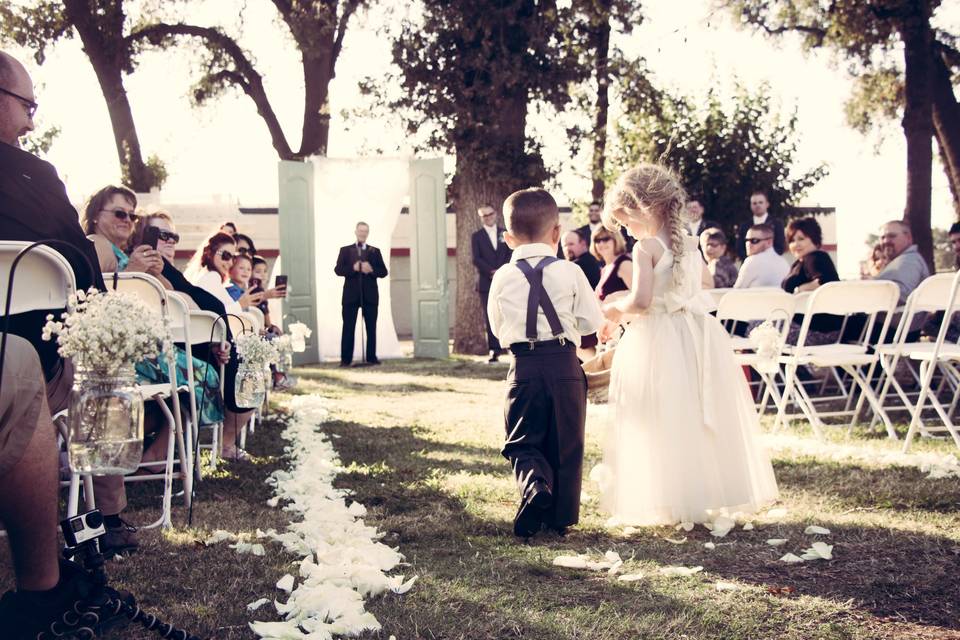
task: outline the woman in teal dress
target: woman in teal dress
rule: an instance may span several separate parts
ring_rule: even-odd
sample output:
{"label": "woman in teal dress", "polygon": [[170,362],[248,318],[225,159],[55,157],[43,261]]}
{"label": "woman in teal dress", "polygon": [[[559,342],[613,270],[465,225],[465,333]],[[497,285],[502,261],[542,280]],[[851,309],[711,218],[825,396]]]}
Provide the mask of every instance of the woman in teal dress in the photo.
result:
{"label": "woman in teal dress", "polygon": [[[94,242],[102,272],[145,272],[155,277],[168,289],[173,289],[161,274],[164,257],[172,263],[178,238],[168,214],[152,214],[142,221],[137,234],[138,217],[134,212],[138,203],[135,194],[124,187],[108,186],[96,193],[88,203],[82,223],[89,238]],[[218,367],[209,365],[206,361],[193,357],[193,373],[196,404],[200,414],[198,418],[201,425],[221,423],[224,417],[223,404],[219,391],[220,385]],[[139,382],[143,384],[156,384],[169,382],[166,360],[163,355],[157,360],[146,360],[137,364],[135,368]],[[161,236],[156,249],[141,243],[143,221],[161,227]],[[177,385],[187,385],[187,352],[175,346]]]}

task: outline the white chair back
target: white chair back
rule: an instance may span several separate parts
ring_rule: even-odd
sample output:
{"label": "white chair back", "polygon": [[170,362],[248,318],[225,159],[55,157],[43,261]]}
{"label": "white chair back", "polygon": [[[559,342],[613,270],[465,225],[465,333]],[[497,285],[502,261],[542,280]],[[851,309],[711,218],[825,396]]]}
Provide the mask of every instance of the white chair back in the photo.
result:
{"label": "white chair back", "polygon": [[784,317],[789,318],[793,316],[795,303],[794,296],[778,288],[746,288],[742,289],[730,289],[720,299],[716,317],[722,322],[729,321],[778,320]]}
{"label": "white chair back", "polygon": [[943,273],[930,276],[924,280],[920,284],[908,297],[895,336],[895,342],[904,343],[914,326],[923,322],[927,313],[934,313],[946,310],[949,304],[951,289],[955,280],[955,273]]}
{"label": "white chair back", "polygon": [[248,316],[246,317],[242,314],[229,314],[227,317],[231,332],[235,337],[243,333],[248,333],[255,330],[253,319]]}
{"label": "white chair back", "polygon": [[263,330],[265,327],[265,317],[262,311],[257,307],[251,307],[245,312],[249,315],[254,319],[255,323],[259,330]]}
{"label": "white chair back", "polygon": [[[37,310],[65,308],[69,296],[77,290],[74,274],[68,261],[57,251],[45,245],[41,245],[32,249],[18,262],[14,278],[10,311],[11,315]],[[8,290],[9,276],[13,263],[19,254],[33,243],[27,242],[3,241],[0,245],[0,314],[4,312]]]}
{"label": "white chair back", "polygon": [[891,281],[873,280],[848,280],[827,283],[819,287],[810,294],[804,312],[804,316],[797,342],[798,347],[805,347],[811,321],[816,314],[827,314],[847,317],[854,314],[865,314],[867,318],[862,334],[857,342],[863,348],[867,348],[880,314],[884,314],[879,340],[884,340],[893,317],[899,297],[899,287]]}
{"label": "white chair back", "polygon": [[211,342],[223,343],[226,339],[226,326],[223,320],[216,314],[212,312],[199,310],[189,310],[189,317],[190,324],[189,333],[192,345],[196,345]]}

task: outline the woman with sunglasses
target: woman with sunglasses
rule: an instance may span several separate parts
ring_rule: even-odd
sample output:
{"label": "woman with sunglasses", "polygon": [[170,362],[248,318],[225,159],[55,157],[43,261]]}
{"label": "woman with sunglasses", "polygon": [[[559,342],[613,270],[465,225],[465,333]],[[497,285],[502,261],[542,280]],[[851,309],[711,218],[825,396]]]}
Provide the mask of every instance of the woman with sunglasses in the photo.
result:
{"label": "woman with sunglasses", "polygon": [[145,245],[136,246],[129,253],[125,251],[133,234],[138,217],[135,212],[138,203],[136,196],[131,190],[121,186],[108,185],[95,193],[88,201],[82,221],[82,225],[89,238],[93,241],[102,272],[107,273],[123,271],[145,272],[158,277],[163,269],[163,259],[157,250]]}
{"label": "woman with sunglasses", "polygon": [[219,298],[229,313],[239,313],[245,308],[257,305],[263,301],[265,293],[254,293],[249,290],[244,292],[238,300],[234,300],[227,289],[231,269],[234,259],[237,254],[237,246],[234,238],[224,233],[218,232],[208,239],[200,252],[199,267],[192,283]]}
{"label": "woman with sunglasses", "polygon": [[625,240],[620,233],[612,233],[602,227],[593,234],[590,251],[603,265],[601,272],[601,277],[596,289],[597,296],[601,302],[608,296],[619,291],[629,291],[632,283],[632,257],[627,253]]}

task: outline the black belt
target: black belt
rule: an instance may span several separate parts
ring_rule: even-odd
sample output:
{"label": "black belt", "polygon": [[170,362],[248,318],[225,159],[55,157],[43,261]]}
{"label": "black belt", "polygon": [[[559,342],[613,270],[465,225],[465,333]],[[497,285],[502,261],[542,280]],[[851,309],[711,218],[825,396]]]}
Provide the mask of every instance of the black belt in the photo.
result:
{"label": "black belt", "polygon": [[565,348],[575,349],[577,344],[565,338],[558,338],[551,340],[531,342],[523,342],[513,343],[508,347],[513,354],[529,352],[544,348],[567,347]]}

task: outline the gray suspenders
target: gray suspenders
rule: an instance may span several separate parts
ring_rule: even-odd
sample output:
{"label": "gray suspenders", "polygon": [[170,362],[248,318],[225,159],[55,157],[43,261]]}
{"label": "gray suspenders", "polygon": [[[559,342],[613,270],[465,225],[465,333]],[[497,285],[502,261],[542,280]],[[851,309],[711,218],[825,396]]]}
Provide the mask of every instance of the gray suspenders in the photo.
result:
{"label": "gray suspenders", "polygon": [[551,300],[544,290],[543,285],[543,269],[559,259],[550,255],[542,259],[534,268],[526,260],[520,259],[515,264],[525,276],[530,286],[526,319],[526,336],[532,349],[538,337],[537,324],[538,310],[542,308],[548,322],[554,338],[559,337],[562,343],[563,329],[560,320]]}

